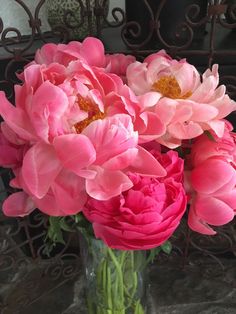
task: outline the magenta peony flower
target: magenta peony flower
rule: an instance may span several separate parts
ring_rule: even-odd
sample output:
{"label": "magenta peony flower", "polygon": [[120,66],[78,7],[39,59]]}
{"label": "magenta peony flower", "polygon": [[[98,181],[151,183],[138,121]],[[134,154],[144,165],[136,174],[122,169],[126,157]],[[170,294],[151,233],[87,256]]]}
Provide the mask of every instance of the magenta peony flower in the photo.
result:
{"label": "magenta peony flower", "polygon": [[[172,59],[162,51],[146,58],[143,63],[137,62],[132,63],[127,69],[127,75],[128,85],[138,97],[142,104],[143,112],[148,112],[157,116],[166,127],[164,134],[157,133],[156,140],[160,143],[170,148],[174,148],[181,145],[182,140],[195,138],[200,135],[206,130],[213,130],[220,138],[223,134],[224,130],[224,123],[220,120],[236,109],[236,103],[225,94],[225,86],[222,85],[218,87],[219,82],[218,67],[214,64],[212,71],[208,69],[201,77],[194,66],[191,65],[184,60],[178,61]],[[146,128],[150,130],[151,126]]]}
{"label": "magenta peony flower", "polygon": [[236,162],[236,157],[235,134],[230,132],[231,128],[229,123],[226,123],[225,131],[223,137],[219,138],[212,133],[214,140],[209,139],[205,134],[196,139],[193,145],[190,160],[192,169],[188,171],[186,176],[188,188],[191,196],[188,223],[191,229],[200,233],[205,234],[212,235],[216,233],[209,225],[218,226],[224,225],[232,220],[236,212],[236,174],[235,170]]}
{"label": "magenta peony flower", "polygon": [[[165,242],[173,233],[177,227],[186,209],[186,195],[182,183],[179,179],[175,180],[175,174],[179,174],[182,169],[183,173],[183,161],[176,158],[175,152],[173,152],[174,158],[169,153],[167,157],[159,158],[169,165],[170,173],[161,179],[144,177],[134,173],[128,175],[133,183],[133,187],[117,196],[106,201],[100,201],[90,198],[87,203],[83,211],[86,217],[92,223],[96,237],[102,239],[109,247],[118,249],[129,250],[150,249],[158,246]],[[173,173],[173,178],[170,174]]]}

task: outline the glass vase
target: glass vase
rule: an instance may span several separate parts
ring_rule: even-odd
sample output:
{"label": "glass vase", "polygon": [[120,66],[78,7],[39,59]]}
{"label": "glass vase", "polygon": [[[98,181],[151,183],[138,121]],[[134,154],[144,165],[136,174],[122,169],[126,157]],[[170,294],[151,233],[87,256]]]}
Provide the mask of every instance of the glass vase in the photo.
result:
{"label": "glass vase", "polygon": [[146,314],[146,289],[147,285],[146,276],[146,251],[127,251],[111,249],[104,244],[101,240],[97,240],[93,238],[88,239],[82,238],[80,242],[81,255],[84,268],[85,284],[85,295],[87,306],[87,314]]}

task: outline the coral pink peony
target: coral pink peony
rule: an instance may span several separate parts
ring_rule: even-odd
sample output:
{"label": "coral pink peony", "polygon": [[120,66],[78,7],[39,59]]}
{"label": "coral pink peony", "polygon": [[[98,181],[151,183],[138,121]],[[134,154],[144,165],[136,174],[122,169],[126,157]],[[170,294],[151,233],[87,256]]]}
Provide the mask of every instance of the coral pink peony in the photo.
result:
{"label": "coral pink peony", "polygon": [[58,44],[50,43],[46,44],[40,49],[36,53],[34,62],[38,64],[42,64],[49,65],[53,63],[58,63],[66,66],[72,61],[81,60],[87,63],[92,66],[104,67],[106,63],[105,58],[104,46],[100,40],[96,38],[91,37],[87,37],[82,43],[75,41],[70,42],[67,44]]}
{"label": "coral pink peony", "polygon": [[[132,188],[118,196],[105,201],[100,201],[93,199],[89,199],[83,211],[87,219],[92,223],[95,234],[97,238],[101,238],[109,247],[126,250],[130,249],[134,250],[145,249],[150,249],[158,246],[165,242],[173,233],[177,227],[186,209],[186,195],[182,183],[167,175],[167,176],[159,179],[143,177],[134,173],[128,175],[133,183]],[[177,174],[181,168],[183,172],[183,166],[178,167],[183,161],[179,163],[174,161],[167,164],[176,164]],[[169,161],[175,159],[168,156]]]}
{"label": "coral pink peony", "polygon": [[160,143],[170,148],[173,148],[181,145],[182,140],[195,138],[200,135],[206,130],[212,129],[220,138],[223,134],[224,128],[224,123],[220,120],[236,109],[236,103],[225,94],[225,86],[222,85],[218,87],[219,82],[218,67],[214,64],[212,71],[208,69],[201,77],[194,66],[191,65],[184,60],[178,61],[172,59],[162,51],[146,58],[143,63],[137,62],[132,63],[127,69],[127,78],[129,86],[139,98],[142,103],[144,112],[148,112],[156,115],[164,124],[166,128],[165,133],[156,135],[156,140]]}
{"label": "coral pink peony", "polygon": [[[4,128],[3,149],[7,148],[10,153],[11,160],[2,162],[2,165],[14,165],[17,161],[17,153],[23,149],[24,153],[20,161],[13,184],[24,191],[41,210],[51,215],[68,215],[80,211],[86,199],[85,192],[95,199],[106,200],[132,187],[132,182],[126,172],[135,171],[143,175],[160,176],[165,175],[165,170],[153,156],[138,145],[138,135],[134,128],[131,117],[127,114],[116,114],[112,115],[107,113],[108,95],[114,91],[118,94],[122,90],[123,82],[117,75],[105,73],[103,69],[96,67],[92,68],[85,62],[79,60],[70,62],[67,66],[57,63],[47,65],[31,64],[22,73],[23,85],[15,85],[16,103],[14,107],[6,98],[4,93],[0,92],[0,113],[4,119]],[[80,201],[74,197],[76,193],[67,181],[67,177],[72,177],[75,184]],[[62,205],[58,186],[68,201]],[[22,204],[26,204],[26,196],[18,193]],[[62,173],[67,173],[64,179]],[[7,206],[5,212],[11,207]],[[24,209],[23,214],[28,211]],[[10,141],[10,145],[5,141]]]}
{"label": "coral pink peony", "polygon": [[229,128],[229,124],[227,123],[223,137],[219,138],[212,133],[214,140],[209,139],[205,134],[196,139],[195,143],[193,145],[190,160],[193,169],[189,170],[187,174],[187,184],[190,188],[191,199],[188,223],[191,229],[200,233],[211,235],[217,233],[208,225],[219,226],[224,225],[233,219],[236,212],[236,173],[235,169],[236,163],[236,157],[235,134],[231,133]]}
{"label": "coral pink peony", "polygon": [[134,56],[121,54],[122,53],[110,54],[105,54],[104,46],[102,42],[98,39],[93,37],[86,37],[82,43],[76,41],[72,41],[67,44],[57,44],[51,43],[45,44],[42,48],[37,50],[34,61],[30,64],[41,64],[50,65],[56,63],[66,66],[68,66],[70,62],[79,60],[92,66],[103,68],[106,72],[113,73],[123,78],[126,82],[126,70],[129,64],[130,64],[136,60]]}

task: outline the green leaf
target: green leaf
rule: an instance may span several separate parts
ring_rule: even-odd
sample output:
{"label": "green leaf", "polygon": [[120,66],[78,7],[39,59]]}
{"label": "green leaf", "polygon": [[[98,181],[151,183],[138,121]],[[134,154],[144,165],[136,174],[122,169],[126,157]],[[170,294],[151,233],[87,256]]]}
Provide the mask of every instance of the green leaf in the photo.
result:
{"label": "green leaf", "polygon": [[61,225],[61,217],[49,217],[49,226],[47,236],[52,242],[57,243],[65,244],[65,242],[63,236]]}
{"label": "green leaf", "polygon": [[66,222],[66,217],[62,217],[60,221],[60,226],[63,231],[72,232],[76,231],[75,230],[72,225],[71,226],[67,220]]}
{"label": "green leaf", "polygon": [[165,242],[165,243],[161,245],[161,249],[164,253],[169,254],[171,253],[172,247],[171,243],[168,241]]}

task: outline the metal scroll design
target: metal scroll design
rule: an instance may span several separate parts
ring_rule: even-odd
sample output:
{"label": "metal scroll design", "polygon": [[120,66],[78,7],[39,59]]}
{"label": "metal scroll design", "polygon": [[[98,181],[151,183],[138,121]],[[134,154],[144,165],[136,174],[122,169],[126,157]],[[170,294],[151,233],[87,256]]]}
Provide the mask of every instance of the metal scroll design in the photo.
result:
{"label": "metal scroll design", "polygon": [[[190,46],[194,38],[195,29],[203,26],[208,22],[209,18],[207,15],[207,0],[204,4],[204,11],[203,13],[199,3],[195,4],[188,1],[184,7],[180,6],[171,1],[163,0],[156,2],[148,0],[142,0],[143,5],[142,6],[143,14],[147,17],[145,20],[145,24],[144,26],[142,16],[137,16],[137,18],[130,21],[127,15],[128,22],[122,27],[122,38],[127,46],[132,49],[137,49],[144,48],[151,40],[154,47],[162,46],[168,49],[177,50],[186,49]],[[144,39],[140,40],[143,29],[145,25],[146,35]],[[180,14],[183,17],[180,19],[175,19],[176,15]],[[176,13],[176,9],[180,11]]]}
{"label": "metal scroll design", "polygon": [[[70,34],[71,30],[80,29],[85,23],[87,26],[87,35],[94,33],[94,24],[96,24],[96,37],[102,37],[104,28],[109,29],[117,29],[121,39],[128,50],[132,50],[132,53],[140,55],[158,49],[164,48],[173,56],[201,56],[207,59],[206,65],[211,64],[216,56],[220,53],[227,55],[228,51],[219,51],[215,47],[215,42],[217,38],[217,32],[216,27],[224,29],[236,29],[236,23],[229,23],[226,18],[226,13],[234,22],[235,14],[235,5],[228,5],[226,0],[220,2],[217,0],[194,0],[188,1],[184,0],[178,3],[176,8],[173,6],[174,2],[170,0],[162,0],[157,2],[150,0],[140,0],[139,4],[142,11],[140,15],[130,17],[128,9],[126,13],[123,8],[116,7],[112,8],[108,19],[108,12],[109,0],[94,0],[94,2],[87,0],[74,0],[78,5],[77,11],[68,9],[64,10],[63,24],[53,27],[53,32],[48,32],[44,33],[42,30],[42,21],[40,18],[40,12],[46,5],[47,0],[39,0],[33,12],[32,13],[23,0],[15,0],[16,3],[27,16],[28,21],[31,31],[30,35],[26,36],[22,35],[20,30],[14,27],[5,28],[1,19],[0,22],[1,44],[6,54],[14,60],[26,62],[27,56],[32,56],[37,48],[45,42],[67,42],[70,38]],[[137,3],[133,0],[126,0],[126,8],[131,3]],[[204,40],[209,43],[203,50],[201,45]],[[235,50],[231,50],[231,54],[235,55]],[[178,4],[184,2],[183,6]],[[178,14],[181,18],[177,19]]]}
{"label": "metal scroll design", "polygon": [[[78,276],[81,271],[81,266],[79,256],[79,250],[78,245],[72,244],[77,238],[77,234],[70,234],[67,238],[66,244],[56,246],[51,255],[47,255],[45,249],[46,244],[45,242],[47,221],[47,217],[38,212],[29,217],[22,219],[10,219],[1,217],[0,224],[1,233],[0,234],[0,273],[1,283],[10,287],[6,295],[0,290],[4,301],[0,305],[1,313],[18,313],[19,310],[22,311],[41,298],[56,290],[60,287],[68,282],[73,282]],[[8,274],[6,279],[3,274]]]}
{"label": "metal scroll design", "polygon": [[[81,265],[79,257],[78,234],[74,233],[65,234],[66,245],[57,245],[51,250],[47,249],[49,244],[46,237],[48,226],[48,217],[38,211],[34,211],[31,215],[24,218],[18,218],[4,217],[3,213],[0,213],[0,293],[1,297],[0,310],[1,314],[16,313],[21,313],[35,302],[53,292],[63,285],[69,282],[73,283],[81,272]],[[9,182],[11,178],[11,173],[6,169],[1,169],[0,186],[0,198],[2,203],[6,197],[14,191],[9,186]]]}

